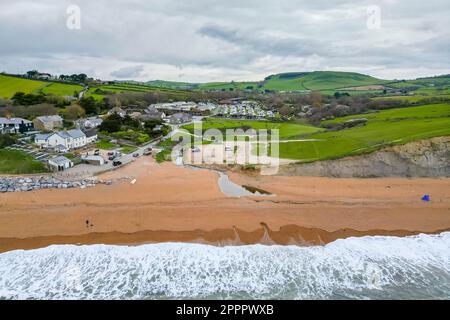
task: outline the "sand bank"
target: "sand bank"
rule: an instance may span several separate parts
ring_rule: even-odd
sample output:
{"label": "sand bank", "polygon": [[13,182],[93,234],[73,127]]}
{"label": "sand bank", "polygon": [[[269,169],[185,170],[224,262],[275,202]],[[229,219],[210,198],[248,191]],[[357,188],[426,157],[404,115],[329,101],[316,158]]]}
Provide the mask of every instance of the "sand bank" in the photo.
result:
{"label": "sand bank", "polygon": [[[410,235],[420,233],[434,233],[450,229],[450,179],[340,179],[322,178],[249,176],[238,173],[229,173],[230,179],[237,183],[256,187],[276,194],[270,197],[228,198],[220,190],[217,183],[218,176],[216,172],[177,167],[170,163],[157,164],[149,158],[141,158],[128,166],[102,175],[101,179],[117,179],[111,187],[104,185],[88,189],[53,190],[0,194],[0,251],[35,248],[52,244],[81,243],[133,244],[170,241],[199,242],[218,244],[275,243],[284,244],[320,244],[351,236],[374,235]],[[432,201],[428,203],[419,200],[423,194],[430,194]],[[136,184],[129,183],[136,178]]]}

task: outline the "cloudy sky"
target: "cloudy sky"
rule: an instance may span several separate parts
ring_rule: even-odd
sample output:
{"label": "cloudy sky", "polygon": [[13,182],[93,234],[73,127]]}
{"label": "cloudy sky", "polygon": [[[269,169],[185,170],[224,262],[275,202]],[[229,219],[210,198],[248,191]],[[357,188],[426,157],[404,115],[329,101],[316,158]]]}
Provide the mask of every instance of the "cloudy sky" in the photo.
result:
{"label": "cloudy sky", "polygon": [[[268,75],[281,72],[322,70],[355,71],[387,79],[416,77],[450,73],[450,2],[446,0],[374,0],[364,1],[337,0],[327,1],[279,0],[275,1],[261,0],[190,0],[70,0],[0,0],[0,72],[21,73],[33,69],[56,74],[81,73],[104,79],[168,80],[196,82],[242,80],[260,80]],[[76,12],[71,5],[76,5],[80,10],[79,20]]]}

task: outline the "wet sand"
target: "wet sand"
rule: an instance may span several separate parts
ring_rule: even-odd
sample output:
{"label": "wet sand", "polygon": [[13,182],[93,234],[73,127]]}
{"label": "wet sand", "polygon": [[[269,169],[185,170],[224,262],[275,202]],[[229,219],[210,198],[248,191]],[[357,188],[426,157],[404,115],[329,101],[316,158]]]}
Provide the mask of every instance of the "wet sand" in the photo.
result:
{"label": "wet sand", "polygon": [[[275,196],[261,197],[228,198],[220,190],[217,183],[218,176],[215,172],[177,167],[171,163],[157,164],[146,156],[123,168],[101,175],[101,179],[117,180],[112,186],[102,185],[90,189],[44,190],[22,193],[10,193],[0,194],[0,252],[16,249],[26,249],[42,247],[52,244],[135,244],[174,241],[210,243],[219,245],[260,243],[294,244],[303,245],[328,243],[337,239],[352,236],[375,235],[392,235],[403,236],[421,233],[435,233],[450,230],[450,179],[339,179],[325,178],[250,176],[235,172],[229,172],[230,179],[239,184],[252,186],[271,192]],[[430,194],[432,202],[427,203],[419,200],[425,194]],[[130,183],[135,178],[136,184]]]}

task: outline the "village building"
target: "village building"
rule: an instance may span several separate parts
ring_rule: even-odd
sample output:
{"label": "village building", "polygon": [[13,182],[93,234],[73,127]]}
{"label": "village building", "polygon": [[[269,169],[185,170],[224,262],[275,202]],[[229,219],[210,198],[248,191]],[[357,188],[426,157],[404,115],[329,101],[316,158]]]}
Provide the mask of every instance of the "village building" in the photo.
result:
{"label": "village building", "polygon": [[0,120],[0,134],[4,134],[11,133],[9,134],[24,133],[34,129],[34,127],[32,122],[21,118],[5,118],[1,117]]}
{"label": "village building", "polygon": [[95,130],[92,129],[88,130],[82,130],[83,132],[86,136],[86,144],[89,144],[95,142],[98,138],[98,132]]}
{"label": "village building", "polygon": [[166,118],[166,114],[165,113],[158,110],[156,108],[148,107],[148,108],[144,110],[144,114],[141,116],[141,120],[144,121],[154,120],[161,121],[165,118]]}
{"label": "village building", "polygon": [[192,116],[188,114],[184,113],[176,113],[169,117],[168,120],[170,124],[180,124],[187,123],[192,121]]}
{"label": "village building", "polygon": [[62,131],[53,133],[43,134],[37,134],[35,137],[35,144],[42,148],[49,149],[53,149],[62,152],[68,151],[68,150],[81,148],[94,141],[97,139],[97,135],[93,133],[89,133],[89,138],[85,133],[79,129],[72,129],[74,130]]}
{"label": "village building", "polygon": [[134,120],[138,120],[142,115],[142,113],[140,112],[135,111],[130,113],[129,112],[129,116]]}
{"label": "village building", "polygon": [[74,163],[70,160],[67,158],[63,156],[58,156],[48,160],[48,166],[50,170],[55,171],[63,171],[70,168],[74,166]]}
{"label": "village building", "polygon": [[124,117],[126,116],[126,112],[121,108],[119,107],[116,107],[112,108],[112,109],[108,111],[108,115],[111,115],[116,114],[123,118]]}
{"label": "village building", "polygon": [[58,115],[52,115],[48,116],[42,116],[38,117],[33,120],[34,126],[37,129],[43,131],[52,131],[59,128],[63,128],[63,118]]}
{"label": "village building", "polygon": [[103,122],[103,120],[99,117],[91,117],[93,118],[88,118],[81,121],[83,127],[88,128],[86,129],[91,129],[99,127]]}

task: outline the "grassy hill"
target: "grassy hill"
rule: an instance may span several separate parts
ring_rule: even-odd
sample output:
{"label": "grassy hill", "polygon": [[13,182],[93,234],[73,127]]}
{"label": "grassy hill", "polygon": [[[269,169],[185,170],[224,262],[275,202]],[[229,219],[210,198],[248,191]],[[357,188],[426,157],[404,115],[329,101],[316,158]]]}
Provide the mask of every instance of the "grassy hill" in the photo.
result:
{"label": "grassy hill", "polygon": [[283,90],[287,91],[304,90],[323,90],[338,89],[371,85],[377,85],[390,82],[391,81],[378,79],[370,76],[357,73],[325,71],[314,71],[316,72],[302,73],[285,73],[267,77],[264,82],[264,88],[271,90]]}
{"label": "grassy hill", "polygon": [[280,143],[280,157],[308,162],[317,160],[334,159],[356,154],[367,153],[390,145],[401,144],[421,139],[450,135],[450,104],[433,104],[414,107],[387,110],[369,114],[355,115],[322,122],[323,124],[344,122],[351,119],[362,118],[369,119],[366,125],[343,130],[313,133],[309,137],[314,141]]}
{"label": "grassy hill", "polygon": [[192,84],[162,81],[154,81],[150,83],[172,88],[185,88],[205,90],[257,90],[262,91],[266,90],[281,91],[308,91],[312,90],[329,91],[331,94],[339,89],[347,89],[352,92],[353,87],[357,87],[375,85],[380,85],[392,82],[392,81],[379,79],[363,74],[347,72],[321,71],[313,72],[295,72],[272,75],[259,82],[217,82],[197,84]]}
{"label": "grassy hill", "polygon": [[154,87],[164,88],[175,89],[185,89],[189,90],[198,88],[198,84],[185,82],[178,82],[159,80],[152,80],[154,81],[149,81],[144,84]]}
{"label": "grassy hill", "polygon": [[9,76],[0,74],[0,97],[8,99],[12,97],[16,92],[33,93],[38,93],[51,94],[65,96],[73,96],[75,91],[80,91],[84,88],[80,85],[68,84],[64,83],[43,81],[34,80],[17,77]]}

